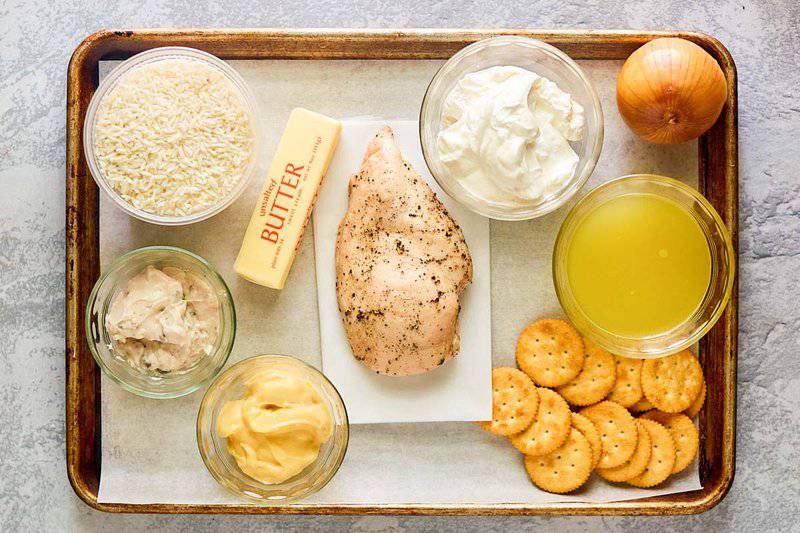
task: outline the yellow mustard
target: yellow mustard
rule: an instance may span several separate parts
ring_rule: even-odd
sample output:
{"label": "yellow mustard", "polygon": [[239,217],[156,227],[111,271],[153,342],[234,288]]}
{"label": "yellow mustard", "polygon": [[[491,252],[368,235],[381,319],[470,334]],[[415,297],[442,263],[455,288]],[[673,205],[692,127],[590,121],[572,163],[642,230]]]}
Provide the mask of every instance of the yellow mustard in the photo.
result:
{"label": "yellow mustard", "polygon": [[313,384],[305,379],[284,372],[264,371],[252,376],[246,381],[247,391],[241,399],[227,402],[223,407],[217,421],[217,430],[221,438],[227,438],[227,448],[243,473],[265,484],[280,483],[294,476],[316,460],[321,447],[331,436],[333,427],[332,416],[328,407]]}

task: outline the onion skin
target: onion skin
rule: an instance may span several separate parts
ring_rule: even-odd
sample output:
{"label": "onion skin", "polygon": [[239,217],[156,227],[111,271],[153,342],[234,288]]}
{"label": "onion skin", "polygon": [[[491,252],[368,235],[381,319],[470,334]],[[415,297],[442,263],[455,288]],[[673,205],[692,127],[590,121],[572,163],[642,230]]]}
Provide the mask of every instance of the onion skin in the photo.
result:
{"label": "onion skin", "polygon": [[715,60],[699,46],[687,40],[676,38],[658,38],[647,43],[635,51],[624,63],[617,81],[617,102],[620,113],[628,126],[641,137],[651,142],[661,144],[675,144],[697,138],[711,128],[718,118],[727,99],[727,85],[724,74]]}

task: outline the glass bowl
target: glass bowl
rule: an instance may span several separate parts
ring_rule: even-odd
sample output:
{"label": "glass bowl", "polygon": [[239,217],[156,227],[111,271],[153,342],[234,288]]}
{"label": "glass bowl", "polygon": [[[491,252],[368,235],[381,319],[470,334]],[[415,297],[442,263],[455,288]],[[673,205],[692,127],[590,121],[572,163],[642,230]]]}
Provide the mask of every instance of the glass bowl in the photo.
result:
{"label": "glass bowl", "polygon": [[[211,475],[224,487],[237,496],[267,505],[277,505],[290,503],[314,494],[326,485],[338,470],[343,461],[347,449],[349,437],[349,425],[345,406],[337,390],[323,374],[311,366],[293,357],[280,355],[260,355],[243,360],[229,368],[214,381],[205,393],[198,412],[196,434],[200,454]],[[227,439],[219,437],[216,427],[218,415],[227,402],[240,399],[246,392],[245,380],[252,374],[264,370],[275,370],[299,376],[312,383],[328,406],[333,419],[333,433],[320,449],[317,459],[297,475],[281,483],[267,484],[254,479],[242,472],[227,448]]]}
{"label": "glass bowl", "polygon": [[[236,328],[236,318],[234,304],[226,283],[213,267],[201,257],[181,248],[165,246],[153,246],[133,250],[114,261],[98,279],[88,299],[85,315],[85,332],[91,353],[99,366],[108,376],[123,388],[135,394],[149,398],[164,399],[184,396],[202,387],[212,379],[226,363],[234,343]],[[105,318],[114,297],[132,277],[151,265],[158,268],[173,267],[188,271],[202,279],[212,288],[219,301],[220,323],[219,333],[212,352],[187,369],[168,373],[146,373],[136,369],[114,350],[114,342],[105,328]]]}
{"label": "glass bowl", "polygon": [[[607,350],[618,355],[639,358],[651,358],[669,355],[690,347],[706,334],[721,316],[730,298],[733,289],[735,270],[735,257],[729,232],[721,218],[711,204],[695,189],[675,179],[650,174],[638,174],[621,177],[607,182],[591,191],[572,208],[562,225],[557,236],[554,249],[552,266],[555,289],[564,312],[580,332]],[[646,337],[625,337],[606,330],[595,323],[581,308],[571,290],[567,270],[567,255],[571,240],[584,218],[597,207],[612,199],[629,194],[648,194],[660,196],[670,200],[682,207],[697,222],[707,241],[711,259],[711,272],[709,286],[698,308],[686,320],[667,331]]]}
{"label": "glass bowl", "polygon": [[[225,209],[240,196],[253,176],[258,172],[260,132],[256,100],[243,78],[230,65],[209,53],[186,47],[160,47],[141,52],[124,61],[102,80],[92,98],[84,121],[83,136],[84,154],[92,176],[97,185],[121,209],[135,218],[155,224],[172,226],[189,224],[207,219]],[[105,96],[111,92],[122,77],[133,69],[167,59],[181,59],[199,62],[217,71],[230,81],[237,91],[243,107],[249,118],[253,139],[252,149],[248,165],[242,177],[229,193],[217,204],[207,209],[183,216],[166,216],[153,213],[137,208],[118,194],[107,180],[96,158],[94,143],[94,128],[98,112]]]}
{"label": "glass bowl", "polygon": [[[420,140],[425,161],[433,177],[445,192],[474,212],[497,220],[524,220],[542,216],[560,207],[578,191],[592,174],[599,157],[603,141],[604,124],[602,110],[597,93],[581,68],[568,56],[556,48],[538,40],[522,37],[505,36],[490,38],[476,42],[462,49],[449,59],[434,76],[425,94],[420,113]],[[583,140],[569,143],[580,158],[575,173],[558,191],[538,201],[511,204],[489,201],[472,193],[448,170],[439,157],[436,145],[441,126],[441,119],[445,98],[464,75],[491,67],[505,65],[521,67],[551,80],[584,107],[586,120],[586,133]]]}

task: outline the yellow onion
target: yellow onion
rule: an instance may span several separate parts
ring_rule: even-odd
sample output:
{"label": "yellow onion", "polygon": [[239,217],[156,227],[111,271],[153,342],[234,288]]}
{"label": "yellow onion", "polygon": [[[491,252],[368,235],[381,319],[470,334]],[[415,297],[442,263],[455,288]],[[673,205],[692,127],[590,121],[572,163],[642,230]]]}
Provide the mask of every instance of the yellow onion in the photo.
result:
{"label": "yellow onion", "polygon": [[654,143],[665,144],[679,143],[697,138],[705,132],[716,122],[727,98],[727,84],[721,68],[711,56],[699,46],[687,40],[676,38],[658,38],[640,47],[625,61],[617,81],[617,102],[619,110],[626,124],[641,137]]}

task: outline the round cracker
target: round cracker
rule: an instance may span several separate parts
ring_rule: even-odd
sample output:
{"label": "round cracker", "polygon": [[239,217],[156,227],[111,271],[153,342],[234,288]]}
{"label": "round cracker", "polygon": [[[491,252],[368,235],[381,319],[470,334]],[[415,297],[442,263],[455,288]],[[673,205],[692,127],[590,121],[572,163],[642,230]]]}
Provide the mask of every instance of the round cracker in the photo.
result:
{"label": "round cracker", "polygon": [[589,419],[597,428],[601,438],[602,448],[601,458],[598,464],[598,468],[610,468],[618,466],[629,460],[635,451],[638,438],[637,426],[634,419],[626,409],[618,404],[608,401],[604,401],[579,411],[582,415]]}
{"label": "round cracker", "polygon": [[573,412],[571,418],[572,426],[584,435],[589,442],[592,448],[592,468],[595,468],[600,460],[602,451],[602,445],[599,432],[593,423],[588,419],[582,415]]}
{"label": "round cracker", "polygon": [[687,349],[669,356],[647,360],[643,363],[642,374],[642,385],[644,393],[648,400],[658,409],[665,412],[677,413],[689,408],[701,390],[703,377],[701,365],[694,354]]}
{"label": "round cracker", "polygon": [[706,398],[707,392],[707,387],[705,379],[703,378],[701,390],[697,397],[693,402],[691,406],[684,411],[684,412],[688,417],[693,418],[697,415],[703,406]]}
{"label": "round cracker", "polygon": [[527,429],[520,433],[509,437],[510,441],[515,448],[527,455],[535,456],[547,454],[561,446],[568,437],[571,426],[571,414],[568,404],[560,395],[550,389],[538,388],[539,398],[539,407],[532,423]]}
{"label": "round cracker", "polygon": [[641,372],[643,360],[615,355],[616,369],[616,381],[614,386],[607,399],[616,402],[624,407],[629,408],[641,400],[643,396],[641,381]]}
{"label": "round cracker", "polygon": [[611,482],[624,482],[641,474],[648,464],[652,449],[652,444],[649,434],[640,421],[636,419],[638,438],[636,448],[631,458],[620,466],[606,469],[597,469],[598,475]]}
{"label": "round cracker", "polygon": [[539,403],[539,396],[535,386],[532,381],[526,374],[515,368],[507,367],[501,367],[492,369],[492,420],[480,423],[482,428],[496,435],[505,436],[521,432],[529,426],[535,417]]}
{"label": "round cracker", "polygon": [[599,402],[605,398],[614,387],[616,380],[616,365],[614,356],[588,339],[584,339],[586,355],[582,370],[573,380],[556,389],[570,405],[585,406]]}
{"label": "round cracker", "polygon": [[663,426],[652,420],[640,419],[651,439],[651,454],[646,468],[641,474],[628,480],[627,483],[637,487],[644,488],[655,486],[667,479],[672,471],[675,460],[675,446],[670,432]]}
{"label": "round cracker", "polygon": [[691,463],[698,451],[699,445],[699,432],[690,418],[684,414],[680,413],[665,413],[657,410],[653,410],[642,415],[641,418],[655,421],[667,428],[672,436],[675,446],[676,459],[672,471],[673,475],[683,470]]}
{"label": "round cracker", "polygon": [[645,396],[643,398],[633,405],[629,407],[630,410],[636,412],[641,412],[648,411],[655,408],[654,407]]}
{"label": "round cracker", "polygon": [[568,323],[559,319],[547,318],[535,321],[525,328],[518,339],[516,350],[516,358],[518,366],[533,379],[537,385],[548,387],[556,387],[569,382],[579,374],[583,366],[585,357],[584,344],[582,339],[576,330]]}
{"label": "round cracker", "polygon": [[532,482],[541,489],[553,493],[564,493],[574,491],[587,482],[592,470],[592,448],[587,438],[579,431],[572,427],[564,444],[555,450],[545,455],[525,457],[525,467]]}

